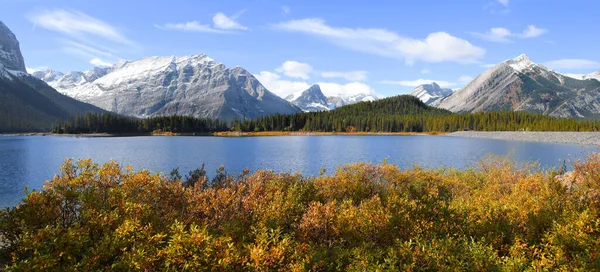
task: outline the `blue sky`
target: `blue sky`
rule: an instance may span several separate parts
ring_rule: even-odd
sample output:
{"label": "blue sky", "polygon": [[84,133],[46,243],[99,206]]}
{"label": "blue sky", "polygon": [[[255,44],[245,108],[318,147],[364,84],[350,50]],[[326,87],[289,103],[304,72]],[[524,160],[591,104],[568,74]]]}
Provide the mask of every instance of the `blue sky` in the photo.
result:
{"label": "blue sky", "polygon": [[420,83],[435,81],[446,87],[459,88],[491,65],[524,53],[534,60],[560,72],[587,74],[600,69],[600,39],[595,22],[600,5],[598,1],[497,0],[378,1],[324,0],[273,1],[269,0],[243,1],[149,1],[123,0],[117,1],[0,0],[0,18],[19,38],[27,67],[34,69],[49,67],[59,71],[86,70],[96,65],[109,65],[121,59],[133,60],[149,56],[189,55],[203,53],[228,66],[241,66],[256,75],[266,87],[282,96],[301,90],[319,82],[326,93],[374,93],[384,96],[406,93]]}

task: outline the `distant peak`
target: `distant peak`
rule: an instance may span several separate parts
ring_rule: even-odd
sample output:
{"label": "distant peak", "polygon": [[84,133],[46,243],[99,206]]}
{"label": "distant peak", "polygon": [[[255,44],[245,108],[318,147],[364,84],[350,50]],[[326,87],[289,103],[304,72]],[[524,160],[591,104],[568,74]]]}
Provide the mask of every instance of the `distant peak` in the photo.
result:
{"label": "distant peak", "polygon": [[512,68],[519,72],[522,72],[527,69],[531,67],[537,65],[525,54],[521,54],[515,58],[505,61],[505,63],[509,64]]}
{"label": "distant peak", "polygon": [[522,61],[531,61],[529,57],[525,54],[522,54],[518,56],[514,58],[513,57],[513,61],[519,62]]}

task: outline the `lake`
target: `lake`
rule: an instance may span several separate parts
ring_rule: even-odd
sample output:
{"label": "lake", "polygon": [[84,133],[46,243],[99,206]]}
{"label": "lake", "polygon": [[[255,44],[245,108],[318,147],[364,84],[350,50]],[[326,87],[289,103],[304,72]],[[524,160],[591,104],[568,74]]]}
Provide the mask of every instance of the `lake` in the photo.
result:
{"label": "lake", "polygon": [[516,161],[538,161],[546,168],[560,165],[564,161],[574,157],[584,157],[585,153],[596,148],[577,145],[511,141],[440,136],[291,136],[269,137],[80,137],[26,136],[0,136],[0,207],[16,205],[24,195],[24,188],[40,189],[45,181],[59,172],[59,168],[65,158],[91,158],[98,163],[104,163],[112,159],[123,164],[130,164],[136,169],[145,169],[167,173],[177,167],[183,175],[205,163],[208,175],[212,177],[219,166],[224,165],[230,174],[239,173],[243,170],[269,169],[279,172],[298,172],[308,175],[317,175],[323,166],[330,175],[340,165],[356,162],[369,162],[378,163],[384,160],[407,168],[415,163],[425,167],[437,167],[444,166],[462,168],[491,153],[499,155],[511,154]]}

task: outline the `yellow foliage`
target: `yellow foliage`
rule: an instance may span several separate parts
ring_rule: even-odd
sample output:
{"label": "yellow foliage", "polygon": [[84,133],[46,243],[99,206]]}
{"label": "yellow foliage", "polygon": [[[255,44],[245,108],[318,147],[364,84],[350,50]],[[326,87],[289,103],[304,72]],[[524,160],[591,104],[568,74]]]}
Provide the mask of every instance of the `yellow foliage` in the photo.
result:
{"label": "yellow foliage", "polygon": [[263,171],[237,176],[222,176],[212,181],[201,175],[197,181],[189,184],[157,174],[121,166],[115,162],[98,165],[89,160],[66,160],[58,175],[44,185],[43,190],[31,192],[17,207],[0,211],[0,262],[9,270],[80,270],[297,271],[333,271],[463,270],[472,271],[503,270],[513,271],[536,270],[600,270],[600,154],[591,154],[587,160],[575,162],[571,174],[558,176],[556,171],[542,171],[535,165],[517,165],[506,158],[490,157],[465,170],[449,169],[423,169],[417,166],[405,170],[388,163],[377,165],[361,163],[343,166],[330,176],[307,177]]}

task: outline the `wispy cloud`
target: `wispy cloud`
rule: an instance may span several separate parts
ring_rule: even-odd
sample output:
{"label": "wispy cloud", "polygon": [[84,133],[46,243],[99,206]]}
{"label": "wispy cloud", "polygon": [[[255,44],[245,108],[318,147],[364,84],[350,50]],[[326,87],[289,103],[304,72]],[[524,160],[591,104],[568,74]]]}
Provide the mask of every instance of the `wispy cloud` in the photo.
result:
{"label": "wispy cloud", "polygon": [[242,25],[236,21],[238,17],[245,13],[245,10],[243,10],[239,12],[230,17],[226,16],[225,14],[220,12],[216,14],[213,18],[213,21],[215,28],[227,30],[248,30],[248,27]]}
{"label": "wispy cloud", "polygon": [[[43,11],[30,14],[26,17],[34,24],[34,29],[39,28],[51,31],[59,34],[57,40],[61,46],[61,51],[78,57],[94,65],[99,64],[102,66],[120,59],[117,55],[122,51],[136,51],[140,49],[139,45],[129,38],[120,30],[116,27],[106,22],[79,11],[55,9]],[[101,62],[97,60],[106,59]]]}
{"label": "wispy cloud", "polygon": [[324,71],[326,72],[321,72],[321,76],[324,78],[343,78],[349,81],[365,81],[367,78],[367,74],[369,74],[365,71],[351,71],[347,72],[331,71]]}
{"label": "wispy cloud", "polygon": [[384,81],[378,82],[382,84],[398,85],[408,87],[416,87],[425,84],[437,83],[439,86],[444,87],[450,87],[456,85],[456,83],[442,80],[420,79],[416,79],[418,80],[412,80],[390,81]]}
{"label": "wispy cloud", "polygon": [[52,31],[58,32],[75,39],[87,40],[91,37],[97,37],[118,43],[130,45],[136,44],[115,27],[105,22],[79,11],[59,10],[51,10],[31,14],[27,18],[36,25],[34,27],[40,27]]}
{"label": "wispy cloud", "polygon": [[282,13],[285,14],[290,14],[291,12],[291,8],[288,6],[282,6],[281,9],[282,9]]}
{"label": "wispy cloud", "polygon": [[331,43],[337,46],[352,50],[403,60],[410,66],[416,61],[434,62],[433,63],[450,61],[461,63],[472,63],[484,56],[485,50],[473,45],[467,41],[444,32],[437,32],[429,34],[425,39],[419,39],[404,37],[385,29],[365,28],[356,28],[334,27],[327,24],[322,19],[310,18],[283,22],[272,26],[277,29],[307,34],[324,38]]}
{"label": "wispy cloud", "polygon": [[600,69],[600,62],[592,60],[582,59],[562,59],[558,60],[550,61],[543,64],[553,69]]}
{"label": "wispy cloud", "polygon": [[503,42],[505,43],[513,41],[513,38],[526,39],[539,37],[548,32],[548,29],[539,28],[533,25],[528,25],[522,32],[518,33],[514,33],[507,28],[499,27],[492,28],[488,31],[484,33],[480,33],[474,32],[474,35],[486,40],[494,42]]}
{"label": "wispy cloud", "polygon": [[464,85],[465,84],[466,84],[472,81],[474,78],[470,76],[461,76],[458,78],[458,82]]}
{"label": "wispy cloud", "polygon": [[90,60],[90,63],[95,66],[102,67],[109,67],[113,65],[113,63],[102,60],[98,58],[94,58]]}
{"label": "wispy cloud", "polygon": [[216,29],[209,25],[199,23],[198,21],[190,21],[192,22],[176,23],[168,23],[161,25],[155,24],[154,26],[159,29],[166,30],[173,30],[191,32],[197,32],[220,33],[228,33],[227,31]]}
{"label": "wispy cloud", "polygon": [[499,3],[506,7],[510,6],[509,5],[509,0],[497,0]]}
{"label": "wispy cloud", "polygon": [[240,23],[236,21],[246,10],[242,10],[231,16],[228,16],[221,12],[216,13],[213,17],[213,25],[207,24],[203,24],[198,21],[192,21],[180,23],[166,23],[161,25],[157,24],[153,25],[158,29],[191,32],[217,33],[222,34],[232,33],[236,31],[244,31],[249,30],[249,28],[240,24]]}
{"label": "wispy cloud", "polygon": [[422,74],[428,74],[432,72],[428,69],[423,69],[419,72]]}

